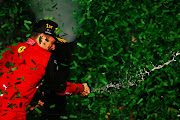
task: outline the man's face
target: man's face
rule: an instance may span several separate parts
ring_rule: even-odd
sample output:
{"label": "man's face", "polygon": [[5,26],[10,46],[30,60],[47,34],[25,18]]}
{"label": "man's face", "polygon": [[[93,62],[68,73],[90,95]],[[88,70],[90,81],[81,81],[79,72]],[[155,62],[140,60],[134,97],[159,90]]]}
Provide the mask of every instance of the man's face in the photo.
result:
{"label": "man's face", "polygon": [[[40,37],[38,42],[39,42],[39,46],[49,51],[55,50],[55,42],[57,41],[54,38],[48,35],[41,34],[39,37]],[[40,41],[40,42],[39,41]]]}
{"label": "man's face", "polygon": [[46,39],[46,43],[47,41],[46,46],[47,50],[50,51],[55,50],[55,44],[56,40],[52,37],[51,36],[47,38]]}

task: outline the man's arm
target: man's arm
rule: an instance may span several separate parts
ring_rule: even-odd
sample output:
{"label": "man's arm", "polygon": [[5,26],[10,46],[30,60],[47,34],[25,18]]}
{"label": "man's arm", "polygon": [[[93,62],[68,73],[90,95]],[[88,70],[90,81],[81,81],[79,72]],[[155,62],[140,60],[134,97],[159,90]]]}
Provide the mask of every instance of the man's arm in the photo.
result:
{"label": "man's arm", "polygon": [[44,80],[46,89],[49,92],[54,92],[59,94],[60,95],[75,95],[79,93],[83,93],[84,89],[89,95],[90,91],[88,85],[78,84],[67,82],[65,81],[67,80],[60,80],[61,74],[59,70],[58,69],[57,62],[54,57],[52,54],[47,65],[45,73],[45,82]]}

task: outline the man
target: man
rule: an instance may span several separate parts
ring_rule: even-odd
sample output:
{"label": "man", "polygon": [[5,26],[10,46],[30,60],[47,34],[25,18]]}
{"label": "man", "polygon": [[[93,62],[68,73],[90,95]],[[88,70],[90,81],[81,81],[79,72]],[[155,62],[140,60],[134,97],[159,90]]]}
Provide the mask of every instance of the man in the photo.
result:
{"label": "man", "polygon": [[[60,116],[66,116],[68,112],[67,110],[66,112],[66,105],[67,103],[66,96],[62,96],[58,95],[54,92],[49,93],[51,94],[46,94],[46,88],[48,88],[48,84],[43,84],[40,89],[43,91],[39,93],[44,93],[44,96],[39,99],[36,100],[36,105],[37,103],[37,101],[41,100],[45,103],[43,106],[43,111],[41,117],[42,120],[52,120],[50,119],[56,120],[60,120]],[[74,42],[69,42],[71,43],[58,43],[55,45],[56,47],[55,51],[52,51],[52,53],[57,61],[59,67],[58,70],[60,71],[61,77],[59,80],[61,81],[65,80],[68,81],[70,73],[70,71],[69,66],[63,66],[61,63],[68,65],[70,64],[71,60],[71,55],[73,50]],[[53,105],[55,107],[51,108],[53,107],[49,107]]]}
{"label": "man", "polygon": [[74,95],[80,93],[84,96],[88,95],[91,92],[87,84],[88,83],[78,84],[74,84],[69,82],[57,80],[60,78],[58,71],[57,63],[52,54],[48,51],[55,50],[55,42],[58,41],[63,42],[67,42],[60,38],[58,34],[58,26],[55,22],[48,20],[41,20],[34,25],[32,34],[32,38],[29,38],[26,42],[13,46],[12,45],[6,48],[4,52],[0,61],[0,120],[9,120],[13,119],[18,120],[26,120],[26,108],[32,99],[39,86],[40,86],[41,80],[44,77],[46,81],[43,82],[48,83],[48,88],[47,92],[55,92],[60,95]]}

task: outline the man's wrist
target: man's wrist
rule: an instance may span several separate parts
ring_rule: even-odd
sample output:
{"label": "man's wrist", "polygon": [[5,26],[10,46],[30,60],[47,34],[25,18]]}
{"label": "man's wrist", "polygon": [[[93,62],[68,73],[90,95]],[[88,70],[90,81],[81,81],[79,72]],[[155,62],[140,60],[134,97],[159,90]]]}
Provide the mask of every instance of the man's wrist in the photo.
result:
{"label": "man's wrist", "polygon": [[81,92],[81,94],[84,90],[84,85],[82,83],[83,88]]}

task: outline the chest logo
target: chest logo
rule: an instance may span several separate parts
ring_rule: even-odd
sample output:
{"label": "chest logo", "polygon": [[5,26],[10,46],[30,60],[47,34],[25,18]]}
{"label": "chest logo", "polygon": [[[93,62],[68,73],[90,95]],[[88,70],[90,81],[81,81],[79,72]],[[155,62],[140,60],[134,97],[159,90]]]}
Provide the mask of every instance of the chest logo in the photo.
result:
{"label": "chest logo", "polygon": [[18,53],[19,53],[23,52],[26,48],[25,46],[21,46],[20,48],[19,46]]}

